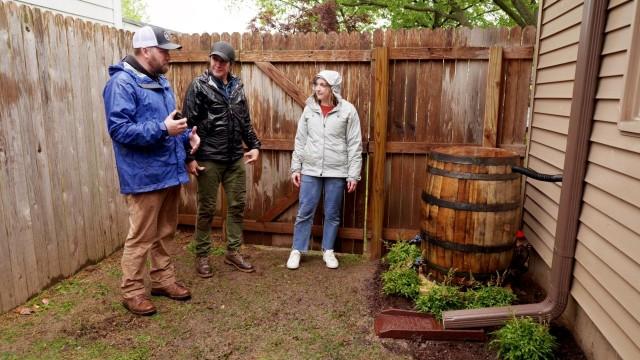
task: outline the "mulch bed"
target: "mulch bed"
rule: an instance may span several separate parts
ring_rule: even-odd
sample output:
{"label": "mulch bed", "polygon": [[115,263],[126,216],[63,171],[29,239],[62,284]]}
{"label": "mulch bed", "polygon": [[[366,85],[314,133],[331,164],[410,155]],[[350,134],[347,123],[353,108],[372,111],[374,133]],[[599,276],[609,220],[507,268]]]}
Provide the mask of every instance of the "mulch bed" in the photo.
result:
{"label": "mulch bed", "polygon": [[[426,341],[418,339],[411,340],[394,340],[383,342],[386,348],[397,353],[408,354],[415,359],[426,360],[471,360],[496,359],[496,353],[488,348],[487,343],[456,341]],[[382,293],[382,284],[381,275],[386,269],[385,265],[379,264],[374,277],[366,286],[369,293],[369,309],[373,318],[382,310],[392,308],[413,310],[413,302],[405,298],[394,296],[387,296]],[[576,343],[570,331],[556,322],[552,322],[550,331],[555,337],[558,345],[555,352],[557,359],[586,360],[585,355]],[[517,302],[521,304],[539,302],[543,300],[546,295],[543,289],[526,275],[518,281],[514,281],[511,285],[514,292],[518,297]],[[489,329],[489,333],[496,329]]]}

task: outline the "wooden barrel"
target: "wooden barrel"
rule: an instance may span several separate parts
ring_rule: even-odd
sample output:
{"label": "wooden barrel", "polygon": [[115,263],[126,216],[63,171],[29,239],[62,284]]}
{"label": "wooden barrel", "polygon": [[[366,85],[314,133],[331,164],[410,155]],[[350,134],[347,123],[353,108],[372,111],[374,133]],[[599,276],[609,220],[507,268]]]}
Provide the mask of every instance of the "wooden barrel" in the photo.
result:
{"label": "wooden barrel", "polygon": [[455,276],[469,279],[471,274],[476,280],[485,280],[507,269],[511,261],[515,233],[520,210],[520,175],[511,171],[511,165],[521,165],[518,154],[502,149],[465,146],[461,147],[453,146],[433,149],[429,154],[426,181],[422,195],[422,214],[421,223],[423,260],[436,279],[442,279],[451,269],[455,269]]}

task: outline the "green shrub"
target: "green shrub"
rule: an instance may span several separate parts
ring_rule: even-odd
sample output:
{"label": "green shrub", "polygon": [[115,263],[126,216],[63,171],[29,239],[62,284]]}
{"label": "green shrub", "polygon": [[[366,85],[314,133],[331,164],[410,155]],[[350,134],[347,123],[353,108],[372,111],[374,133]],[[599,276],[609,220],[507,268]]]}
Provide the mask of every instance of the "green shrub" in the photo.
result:
{"label": "green shrub", "polygon": [[382,274],[383,287],[382,289],[384,294],[389,295],[398,295],[413,299],[418,296],[420,281],[417,272],[411,268],[396,268],[398,269],[393,269]]}
{"label": "green shrub", "polygon": [[470,289],[464,295],[466,304],[465,307],[469,309],[490,307],[505,306],[511,305],[516,298],[516,295],[509,289],[497,286],[483,286],[476,289]]}
{"label": "green shrub", "polygon": [[553,358],[553,351],[556,345],[554,337],[549,332],[549,326],[537,323],[530,317],[525,318],[515,318],[506,322],[505,326],[493,333],[495,337],[490,343],[490,347],[496,350],[499,358],[506,360],[541,360]]}
{"label": "green shrub", "polygon": [[385,257],[385,261],[391,269],[402,267],[407,268],[412,266],[416,258],[420,256],[421,252],[419,248],[414,244],[410,244],[406,241],[398,241],[389,248],[389,251]]}
{"label": "green shrub", "polygon": [[417,300],[415,306],[416,310],[423,312],[429,312],[433,314],[437,320],[442,320],[442,311],[462,309],[465,305],[464,300],[464,294],[457,288],[459,287],[444,285],[435,285],[424,295],[420,295]]}

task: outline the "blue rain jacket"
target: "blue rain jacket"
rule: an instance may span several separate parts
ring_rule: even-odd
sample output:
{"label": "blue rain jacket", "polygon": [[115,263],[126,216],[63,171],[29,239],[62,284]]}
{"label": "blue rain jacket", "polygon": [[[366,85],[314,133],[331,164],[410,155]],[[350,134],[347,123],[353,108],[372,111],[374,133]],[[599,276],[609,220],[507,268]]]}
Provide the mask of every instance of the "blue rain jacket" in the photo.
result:
{"label": "blue rain jacket", "polygon": [[190,181],[185,166],[186,151],[189,147],[189,129],[179,136],[169,136],[163,121],[175,108],[175,99],[168,80],[161,75],[158,82],[137,71],[127,63],[122,62],[109,67],[110,78],[107,82],[103,92],[106,118],[108,131],[113,141],[113,147],[118,173],[121,193],[126,194],[143,193],[175,186]]}

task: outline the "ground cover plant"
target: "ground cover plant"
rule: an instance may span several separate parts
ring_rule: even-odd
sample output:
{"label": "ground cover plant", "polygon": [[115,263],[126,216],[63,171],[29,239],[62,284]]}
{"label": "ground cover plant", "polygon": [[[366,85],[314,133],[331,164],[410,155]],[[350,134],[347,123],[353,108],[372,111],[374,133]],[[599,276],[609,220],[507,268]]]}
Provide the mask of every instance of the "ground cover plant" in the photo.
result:
{"label": "ground cover plant", "polygon": [[419,293],[420,280],[416,271],[411,268],[399,268],[397,269],[393,269],[386,272],[382,275],[383,285],[383,291],[385,295],[396,295],[405,297],[411,299],[415,299]]}
{"label": "ground cover plant", "polygon": [[556,341],[549,331],[549,326],[545,324],[541,324],[528,317],[523,318],[515,318],[507,321],[503,327],[493,333],[495,338],[490,342],[490,346],[497,351],[499,358],[506,360],[545,360],[554,358],[554,350],[556,346]]}
{"label": "ground cover plant", "polygon": [[399,241],[391,245],[387,245],[389,252],[385,255],[384,260],[391,270],[399,267],[408,268],[412,267],[415,261],[421,254],[420,250],[415,244],[411,244],[406,241]]}
{"label": "ground cover plant", "polygon": [[465,307],[465,302],[464,293],[461,292],[458,287],[447,285],[434,285],[429,289],[427,293],[418,297],[415,304],[416,311],[425,312],[429,312],[433,314],[435,318],[442,321],[442,311],[461,309]]}

